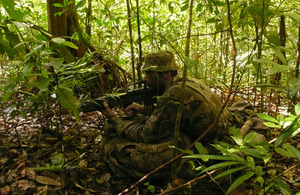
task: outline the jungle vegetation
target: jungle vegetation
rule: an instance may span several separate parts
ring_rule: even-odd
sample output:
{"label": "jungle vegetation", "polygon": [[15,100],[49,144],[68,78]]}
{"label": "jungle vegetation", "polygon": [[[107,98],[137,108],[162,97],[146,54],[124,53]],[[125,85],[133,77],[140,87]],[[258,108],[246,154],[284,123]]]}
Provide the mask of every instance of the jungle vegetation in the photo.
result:
{"label": "jungle vegetation", "polygon": [[[1,116],[0,131],[3,136],[0,140],[0,186],[2,192],[8,189],[17,189],[10,185],[25,175],[18,178],[11,176],[12,170],[21,169],[15,163],[36,167],[35,171],[57,171],[60,178],[68,176],[67,166],[74,164],[80,167],[84,155],[84,149],[67,155],[64,150],[73,137],[65,133],[77,129],[82,129],[81,125],[85,122],[78,111],[81,102],[88,98],[102,96],[116,91],[129,83],[142,79],[141,67],[144,54],[163,49],[170,50],[175,53],[180,69],[180,75],[200,79],[210,86],[228,106],[239,100],[249,101],[272,130],[272,137],[277,140],[258,145],[250,145],[253,135],[243,138],[237,131],[233,136],[238,146],[230,146],[232,150],[225,150],[229,146],[217,145],[213,146],[221,152],[219,156],[204,154],[200,143],[196,145],[200,154],[192,154],[187,150],[191,158],[198,158],[204,160],[222,160],[222,164],[198,169],[203,173],[219,168],[228,167],[228,172],[218,178],[239,171],[244,171],[241,177],[237,178],[225,193],[229,193],[245,181],[252,183],[252,193],[270,193],[279,189],[285,194],[293,194],[299,190],[298,178],[300,156],[299,147],[300,107],[299,102],[300,80],[299,75],[300,53],[300,5],[298,0],[241,0],[237,1],[227,0],[206,0],[202,1],[188,0],[124,0],[0,0],[0,79]],[[40,149],[40,139],[35,139],[35,144],[24,138],[28,129],[24,128],[24,120],[39,126],[29,128],[38,132],[39,136],[50,130],[51,135],[58,138],[59,146],[50,153],[51,159],[43,163],[37,153],[31,162],[19,160],[21,156]],[[72,190],[76,189],[93,193],[90,181],[76,181]],[[59,180],[51,180],[53,175],[33,180],[39,183],[63,187]],[[274,159],[291,159],[282,171],[274,173]],[[110,180],[97,176],[96,185],[106,183]],[[296,173],[287,179],[281,177],[288,171]],[[245,153],[248,158],[242,159],[236,155],[237,151]],[[148,190],[154,193],[156,187],[147,183]],[[65,118],[63,110],[68,110],[70,116]],[[73,127],[67,127],[71,119],[74,123]],[[9,176],[13,178],[9,182],[3,178]],[[240,165],[234,169],[229,166],[234,164]],[[7,168],[11,162],[16,166]],[[81,139],[79,146],[86,142]]]}

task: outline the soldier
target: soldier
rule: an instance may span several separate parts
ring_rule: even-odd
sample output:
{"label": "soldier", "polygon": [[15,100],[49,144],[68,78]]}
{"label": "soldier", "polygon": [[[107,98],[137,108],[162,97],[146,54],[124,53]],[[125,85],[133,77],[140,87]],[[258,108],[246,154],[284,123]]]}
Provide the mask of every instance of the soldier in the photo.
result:
{"label": "soldier", "polygon": [[[156,90],[159,97],[157,106],[151,115],[145,120],[122,120],[104,103],[105,110],[103,110],[103,114],[109,119],[110,124],[105,127],[107,135],[112,130],[117,132],[118,136],[104,140],[102,146],[105,160],[111,169],[117,176],[124,177],[140,177],[151,171],[172,158],[174,152],[169,148],[173,145],[173,138],[177,113],[182,90],[181,79],[176,77],[178,68],[173,54],[169,51],[160,51],[151,53],[145,57],[145,63],[142,68],[145,74],[145,81],[149,89]],[[219,98],[204,83],[197,80],[187,79],[185,88],[184,107],[181,118],[180,129],[180,137],[178,147],[183,149],[188,147],[194,141],[210,126],[218,114],[222,104]],[[216,126],[202,141],[205,143],[211,143],[224,133],[230,124],[231,113],[226,107]],[[136,112],[142,112],[142,105],[132,104],[125,109],[129,116]],[[159,173],[161,174],[169,174],[170,169],[167,168]]]}

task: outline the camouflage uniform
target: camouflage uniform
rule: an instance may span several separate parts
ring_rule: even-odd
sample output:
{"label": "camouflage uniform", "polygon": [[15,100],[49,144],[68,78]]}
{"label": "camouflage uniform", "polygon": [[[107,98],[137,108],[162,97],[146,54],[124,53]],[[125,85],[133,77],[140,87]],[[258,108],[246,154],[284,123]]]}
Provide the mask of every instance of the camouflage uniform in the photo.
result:
{"label": "camouflage uniform", "polygon": [[[145,121],[128,120],[124,120],[114,126],[107,126],[108,129],[113,128],[118,132],[118,136],[103,142],[103,148],[105,160],[110,168],[116,175],[125,177],[129,176],[134,177],[140,177],[172,158],[173,150],[168,147],[173,145],[173,138],[177,113],[182,89],[181,84],[181,78],[173,82],[173,85],[160,97],[154,112]],[[181,132],[178,147],[185,149],[202,134],[212,123],[218,114],[222,105],[218,97],[203,83],[197,80],[187,80],[185,88],[184,109],[182,113],[180,131]],[[205,137],[205,141],[210,143],[220,135],[221,131],[226,132],[226,128],[230,125],[228,121],[230,121],[231,115],[229,110],[225,108],[217,126]],[[160,174],[168,173],[169,169],[167,167],[164,171],[160,171]]]}

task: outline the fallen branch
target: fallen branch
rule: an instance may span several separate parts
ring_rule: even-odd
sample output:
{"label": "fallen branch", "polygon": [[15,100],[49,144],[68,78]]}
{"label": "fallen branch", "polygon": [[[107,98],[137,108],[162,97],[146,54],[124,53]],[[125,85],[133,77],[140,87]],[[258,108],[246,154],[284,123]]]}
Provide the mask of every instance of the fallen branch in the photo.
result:
{"label": "fallen branch", "polygon": [[173,192],[185,187],[190,186],[195,182],[200,180],[204,178],[209,175],[213,174],[216,170],[212,170],[214,171],[208,172],[206,174],[199,177],[194,178],[194,179],[187,182],[186,183],[171,189],[159,194],[159,195],[163,195],[167,194],[171,192]]}

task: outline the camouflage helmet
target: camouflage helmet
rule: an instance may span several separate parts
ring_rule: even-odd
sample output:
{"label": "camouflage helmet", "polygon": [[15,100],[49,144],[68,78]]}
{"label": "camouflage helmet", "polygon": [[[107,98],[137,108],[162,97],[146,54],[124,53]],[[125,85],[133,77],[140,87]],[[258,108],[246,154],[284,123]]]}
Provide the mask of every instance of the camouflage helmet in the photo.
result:
{"label": "camouflage helmet", "polygon": [[142,71],[149,71],[160,72],[173,71],[177,71],[178,69],[178,67],[176,63],[175,62],[175,58],[173,53],[169,51],[165,50],[161,50],[161,51],[154,52],[149,54],[145,57],[145,64],[141,67]]}

